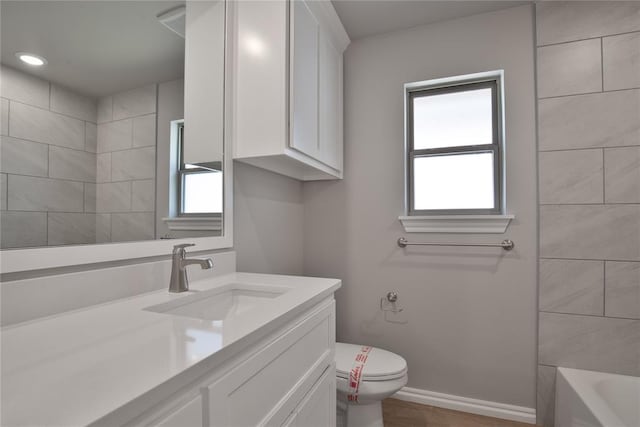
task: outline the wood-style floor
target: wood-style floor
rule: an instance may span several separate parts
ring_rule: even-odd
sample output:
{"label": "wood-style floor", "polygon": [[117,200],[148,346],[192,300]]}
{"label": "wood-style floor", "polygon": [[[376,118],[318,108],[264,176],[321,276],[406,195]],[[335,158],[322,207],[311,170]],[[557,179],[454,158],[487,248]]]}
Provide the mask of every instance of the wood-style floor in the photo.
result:
{"label": "wood-style floor", "polygon": [[383,418],[385,427],[532,427],[532,425],[523,423],[493,418],[440,408],[402,401],[395,399],[385,399],[383,402]]}

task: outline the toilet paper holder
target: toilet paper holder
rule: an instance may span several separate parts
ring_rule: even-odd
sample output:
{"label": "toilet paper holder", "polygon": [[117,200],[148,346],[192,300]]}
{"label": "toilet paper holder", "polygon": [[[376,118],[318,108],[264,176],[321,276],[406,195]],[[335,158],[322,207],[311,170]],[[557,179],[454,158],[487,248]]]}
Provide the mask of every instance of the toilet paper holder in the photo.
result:
{"label": "toilet paper holder", "polygon": [[387,293],[386,297],[382,297],[380,300],[380,310],[387,312],[400,313],[405,309],[397,307],[398,293],[393,291]]}

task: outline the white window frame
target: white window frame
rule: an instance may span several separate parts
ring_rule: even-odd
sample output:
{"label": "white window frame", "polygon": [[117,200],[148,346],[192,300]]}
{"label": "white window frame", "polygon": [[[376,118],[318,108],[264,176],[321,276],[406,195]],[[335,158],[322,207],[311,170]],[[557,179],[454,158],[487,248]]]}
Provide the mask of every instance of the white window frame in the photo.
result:
{"label": "white window frame", "polygon": [[177,216],[182,217],[209,217],[220,216],[222,212],[208,212],[196,213],[184,211],[185,198],[185,186],[186,182],[185,177],[192,174],[211,173],[216,173],[216,171],[221,169],[221,165],[216,163],[215,165],[207,165],[207,167],[197,166],[187,167],[184,161],[184,121],[180,121],[176,123],[177,139],[176,147],[178,151],[177,156],[178,160],[176,177],[177,181],[177,195],[176,199],[177,212]]}
{"label": "white window frame", "polygon": [[191,173],[199,173],[206,172],[208,168],[201,168],[191,169],[185,168],[182,161],[183,157],[183,138],[184,120],[176,120],[171,122],[171,146],[170,163],[169,167],[171,171],[170,176],[169,201],[170,205],[169,210],[170,216],[163,219],[169,229],[173,231],[222,231],[223,227],[222,213],[217,212],[201,213],[187,213],[183,212],[184,175]]}
{"label": "white window frame", "polygon": [[[481,233],[504,233],[513,215],[506,214],[506,181],[504,106],[504,70],[486,72],[404,84],[405,109],[404,174],[405,187],[404,206],[404,215],[399,218],[407,232]],[[421,150],[413,150],[412,131],[412,101],[417,95],[428,96],[437,93],[452,93],[464,86],[478,87],[483,85],[493,87],[493,110],[494,132],[492,144],[463,146]],[[494,199],[495,205],[493,209],[414,210],[413,205],[413,159],[417,157],[464,154],[475,152],[494,152]]]}

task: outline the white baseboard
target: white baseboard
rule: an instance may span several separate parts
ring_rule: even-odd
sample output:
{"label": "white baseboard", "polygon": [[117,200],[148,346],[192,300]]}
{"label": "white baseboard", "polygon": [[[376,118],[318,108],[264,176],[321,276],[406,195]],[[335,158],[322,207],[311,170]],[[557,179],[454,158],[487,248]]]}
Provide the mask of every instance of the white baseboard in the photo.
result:
{"label": "white baseboard", "polygon": [[414,388],[408,387],[404,387],[392,397],[400,400],[470,413],[508,420],[532,424],[536,424],[536,412],[534,408],[531,408],[488,401],[447,394]]}

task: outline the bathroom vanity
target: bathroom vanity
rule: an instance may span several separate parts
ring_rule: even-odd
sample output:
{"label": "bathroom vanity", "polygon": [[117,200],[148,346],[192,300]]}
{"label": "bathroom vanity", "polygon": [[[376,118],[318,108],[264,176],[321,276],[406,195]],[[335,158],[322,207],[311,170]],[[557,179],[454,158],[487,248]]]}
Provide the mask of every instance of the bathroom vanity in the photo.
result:
{"label": "bathroom vanity", "polygon": [[[210,1],[198,2],[88,2],[83,9],[59,1],[44,5],[18,2],[3,10],[3,35],[6,21],[14,29],[16,44],[33,38],[51,41],[59,27],[66,30],[81,21],[96,34],[105,22],[128,41],[118,45],[130,58],[135,40],[126,38],[127,31],[147,34],[137,46],[142,54],[156,47],[170,48],[167,74],[153,76],[152,81],[125,82],[134,69],[162,69],[123,63],[121,71],[73,71],[103,83],[110,77],[114,87],[70,87],[78,78],[62,81],[45,68],[34,76],[18,63],[3,63],[2,153],[31,159],[17,148],[40,144],[43,165],[48,150],[58,154],[82,152],[81,165],[90,165],[81,181],[73,177],[77,168],[31,171],[21,162],[7,161],[14,169],[0,171],[8,202],[2,205],[1,280],[2,406],[0,425],[191,426],[335,425],[335,309],[333,296],[340,280],[241,273],[235,273],[233,189],[233,158],[300,179],[333,179],[342,177],[342,53],[349,41],[330,2],[267,1],[269,14],[262,14],[263,2]],[[168,293],[170,255],[174,246],[196,243],[194,256],[214,256],[214,266],[206,275],[195,271],[188,293]],[[263,132],[254,122],[258,116],[243,108],[247,101],[264,109],[262,116],[268,121],[277,114],[278,133]],[[277,55],[266,62],[271,80],[260,79],[263,68],[250,68],[262,61],[255,47],[272,46]],[[48,26],[35,35],[16,17],[47,16]],[[196,172],[215,177],[215,185],[204,185],[190,197],[189,189]],[[274,96],[249,97],[254,79]],[[266,153],[258,151],[264,136],[279,144]],[[302,80],[307,69],[316,70],[309,85]],[[205,207],[189,208],[187,199],[205,202]],[[308,43],[313,48],[307,56],[298,53]],[[64,189],[63,198],[51,189]]]}
{"label": "bathroom vanity", "polygon": [[123,425],[189,426],[335,425],[335,311],[333,293],[340,285],[339,280],[240,273],[192,282],[190,292],[174,294],[161,290],[7,327],[2,330],[2,359],[2,425],[87,425],[104,426]]}

